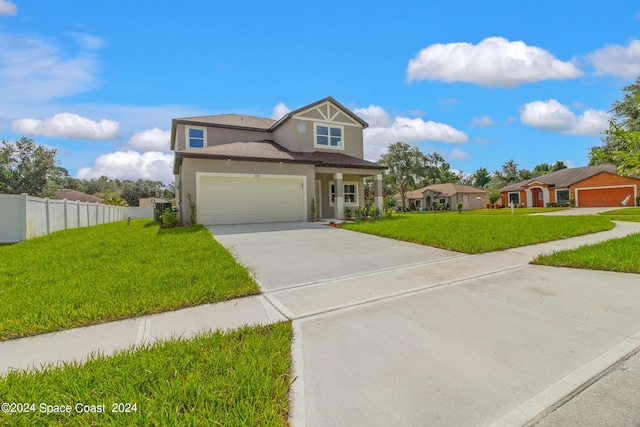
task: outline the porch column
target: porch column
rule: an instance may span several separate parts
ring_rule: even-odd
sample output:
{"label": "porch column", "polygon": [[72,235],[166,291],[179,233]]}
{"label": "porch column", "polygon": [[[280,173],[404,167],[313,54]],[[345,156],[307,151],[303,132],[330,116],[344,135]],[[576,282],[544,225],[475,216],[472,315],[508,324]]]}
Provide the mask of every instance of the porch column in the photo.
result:
{"label": "porch column", "polygon": [[378,208],[382,214],[383,211],[383,202],[384,198],[383,197],[382,174],[377,174],[374,178],[374,207]]}
{"label": "porch column", "polygon": [[344,196],[343,173],[334,173],[335,189],[335,197],[334,210],[335,208],[334,214],[336,219],[344,218]]}
{"label": "porch column", "polygon": [[530,189],[526,189],[525,191],[526,195],[526,207],[531,208],[529,207],[534,207],[533,205],[532,194]]}
{"label": "porch column", "polygon": [[549,202],[550,204],[550,194],[548,188],[544,188],[542,189],[543,197],[543,207],[546,207]]}

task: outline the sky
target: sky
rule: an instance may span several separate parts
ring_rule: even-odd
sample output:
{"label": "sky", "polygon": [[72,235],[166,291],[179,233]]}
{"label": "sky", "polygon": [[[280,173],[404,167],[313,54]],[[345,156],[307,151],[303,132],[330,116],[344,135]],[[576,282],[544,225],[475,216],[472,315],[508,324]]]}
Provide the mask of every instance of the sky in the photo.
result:
{"label": "sky", "polygon": [[76,178],[153,179],[167,184],[173,181],[169,135],[172,118],[231,113],[278,118],[290,111],[331,95],[370,124],[364,132],[365,158],[376,162],[392,142],[402,141],[442,155],[454,170],[472,173],[482,166],[492,172],[511,159],[523,169],[561,160],[571,167],[587,166],[590,147],[601,144],[601,133],[607,128],[612,102],[622,97],[622,88],[640,76],[640,3],[624,0],[527,0],[517,1],[491,0],[367,2],[326,0],[322,2],[258,1],[213,2],[209,1],[70,1],[0,0],[0,138],[10,141],[26,136],[57,151],[58,163]]}

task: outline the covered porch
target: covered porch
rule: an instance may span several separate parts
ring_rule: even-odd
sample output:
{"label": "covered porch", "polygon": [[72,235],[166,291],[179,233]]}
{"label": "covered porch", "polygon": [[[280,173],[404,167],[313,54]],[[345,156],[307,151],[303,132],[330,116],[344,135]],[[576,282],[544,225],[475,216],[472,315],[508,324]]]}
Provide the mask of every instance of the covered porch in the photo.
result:
{"label": "covered porch", "polygon": [[383,207],[382,168],[370,169],[350,168],[316,167],[313,197],[316,208],[315,219],[345,219],[345,209],[351,209],[364,208],[367,204],[365,196],[365,179],[370,177],[373,181],[373,207],[378,208],[382,213]]}

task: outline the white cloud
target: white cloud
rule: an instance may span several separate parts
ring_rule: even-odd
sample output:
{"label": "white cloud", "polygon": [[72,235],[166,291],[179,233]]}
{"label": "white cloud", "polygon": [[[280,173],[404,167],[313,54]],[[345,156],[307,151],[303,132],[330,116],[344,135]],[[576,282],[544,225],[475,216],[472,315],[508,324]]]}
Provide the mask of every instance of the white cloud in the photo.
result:
{"label": "white cloud", "polygon": [[581,114],[577,114],[573,112],[567,107],[554,99],[546,101],[536,101],[526,104],[520,108],[520,120],[525,124],[541,130],[554,131],[565,134],[588,135],[597,135],[604,131],[608,126],[609,112],[590,109],[585,111]]}
{"label": "white cloud", "polygon": [[5,0],[0,0],[0,15],[16,15],[17,13],[17,7],[13,2]]}
{"label": "white cloud", "polygon": [[48,42],[36,38],[14,37],[10,35],[0,33],[0,92],[5,102],[29,103],[38,103],[52,99],[71,96],[95,88],[99,82],[96,76],[99,68],[99,63],[92,54],[84,52],[73,55],[63,52],[56,46]]}
{"label": "white cloud", "polygon": [[288,113],[290,112],[290,110],[284,103],[280,102],[274,108],[270,117],[271,119],[278,120],[280,119]]}
{"label": "white cloud", "polygon": [[102,38],[95,36],[83,33],[68,33],[66,34],[76,40],[81,47],[87,50],[95,50],[100,48],[104,45],[104,41]]}
{"label": "white cloud", "polygon": [[137,180],[135,179],[149,179],[163,182],[165,184],[172,182],[174,178],[172,169],[173,165],[173,155],[152,151],[141,153],[129,150],[130,151],[119,151],[99,156],[96,160],[94,166],[81,168],[77,173],[77,177],[81,179],[97,178],[103,175],[112,178]]}
{"label": "white cloud", "polygon": [[541,48],[527,45],[521,41],[511,42],[501,37],[493,37],[485,39],[476,45],[465,43],[435,44],[420,51],[417,56],[409,61],[407,72],[408,81],[419,80],[440,80],[448,82],[462,81],[490,87],[499,86],[509,88],[525,83],[551,79],[568,79],[580,77],[583,73],[570,62],[564,62],[557,59],[549,52]]}
{"label": "white cloud", "polygon": [[481,116],[483,117],[473,117],[472,122],[471,120],[470,126],[475,127],[490,127],[495,125],[495,122],[490,117],[486,116]]}
{"label": "white cloud", "polygon": [[359,116],[369,124],[369,126],[376,127],[381,127],[388,126],[392,123],[392,119],[389,115],[382,107],[374,105],[370,105],[366,108],[356,108],[353,110],[355,114]]}
{"label": "white cloud", "polygon": [[134,150],[147,151],[170,151],[170,131],[168,130],[164,131],[158,128],[152,128],[134,134],[126,144],[126,146]]}
{"label": "white cloud", "polygon": [[594,67],[597,75],[607,74],[621,77],[627,79],[633,79],[640,75],[640,40],[631,40],[628,46],[614,45],[609,45],[590,53],[587,57]]}
{"label": "white cloud", "polygon": [[469,158],[470,156],[471,155],[467,152],[457,149],[453,149],[450,154],[445,157],[448,157],[455,160],[465,160]]}
{"label": "white cloud", "polygon": [[[430,121],[425,121],[420,118],[409,118],[399,116],[389,120],[384,119],[385,112],[380,106],[370,106],[365,109],[368,114],[372,114],[378,123],[378,126],[371,126],[363,131],[364,143],[364,151],[365,158],[372,160],[378,160],[381,154],[385,153],[389,144],[400,141],[402,141],[410,144],[422,141],[437,141],[451,143],[464,143],[468,141],[468,137],[465,133],[454,128],[447,124]],[[356,113],[359,114],[359,110],[355,109]],[[383,126],[381,123],[387,123]]]}
{"label": "white cloud", "polygon": [[17,132],[29,135],[39,135],[60,137],[76,139],[83,139],[102,140],[113,139],[119,136],[119,123],[114,121],[103,119],[99,122],[71,113],[59,113],[45,120],[41,120],[30,118],[25,118],[14,121],[11,127]]}

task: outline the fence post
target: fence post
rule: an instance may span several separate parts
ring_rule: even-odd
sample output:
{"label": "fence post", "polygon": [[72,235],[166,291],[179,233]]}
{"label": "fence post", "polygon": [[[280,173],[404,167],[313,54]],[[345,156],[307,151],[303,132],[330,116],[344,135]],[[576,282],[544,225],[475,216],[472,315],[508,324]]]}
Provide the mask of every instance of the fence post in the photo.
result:
{"label": "fence post", "polygon": [[20,237],[21,241],[26,241],[28,238],[27,232],[28,214],[28,193],[21,193],[20,202]]}
{"label": "fence post", "polygon": [[81,216],[80,201],[78,200],[76,201],[77,213],[77,228],[80,228],[81,226]]}
{"label": "fence post", "polygon": [[66,198],[63,200],[64,204],[64,228],[65,230],[68,229],[68,202]]}
{"label": "fence post", "polygon": [[47,235],[50,234],[51,225],[50,214],[50,199],[48,198],[45,199],[46,213],[46,225]]}
{"label": "fence post", "polygon": [[90,226],[90,215],[89,202],[85,202],[87,218],[87,226]]}

